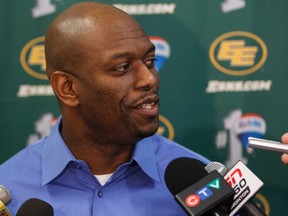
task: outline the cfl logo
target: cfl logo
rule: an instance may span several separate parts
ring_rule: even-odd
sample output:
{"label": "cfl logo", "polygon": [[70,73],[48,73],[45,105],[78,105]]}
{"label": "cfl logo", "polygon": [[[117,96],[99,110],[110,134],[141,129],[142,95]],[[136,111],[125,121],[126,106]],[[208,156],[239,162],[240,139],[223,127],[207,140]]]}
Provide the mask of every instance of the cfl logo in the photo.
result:
{"label": "cfl logo", "polygon": [[236,196],[247,184],[247,183],[244,177],[242,177],[243,175],[240,169],[238,168],[235,170],[225,179],[230,186],[234,189]]}

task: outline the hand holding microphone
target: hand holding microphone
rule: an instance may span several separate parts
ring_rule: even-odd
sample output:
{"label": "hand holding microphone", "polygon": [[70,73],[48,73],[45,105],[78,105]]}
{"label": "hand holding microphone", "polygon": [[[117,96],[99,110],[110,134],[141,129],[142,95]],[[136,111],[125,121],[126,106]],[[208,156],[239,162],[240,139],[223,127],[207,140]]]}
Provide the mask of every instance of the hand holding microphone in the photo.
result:
{"label": "hand holding microphone", "polygon": [[[283,153],[281,156],[281,159],[284,164],[288,164],[288,154],[287,153]],[[281,140],[284,144],[288,144],[288,133],[286,133],[282,135]]]}
{"label": "hand holding microphone", "polygon": [[284,164],[288,164],[288,133],[286,133],[282,135],[281,140],[283,143],[278,142],[270,140],[251,137],[248,138],[248,146],[252,148],[261,149],[265,150],[278,152],[282,153],[281,158],[281,159]]}

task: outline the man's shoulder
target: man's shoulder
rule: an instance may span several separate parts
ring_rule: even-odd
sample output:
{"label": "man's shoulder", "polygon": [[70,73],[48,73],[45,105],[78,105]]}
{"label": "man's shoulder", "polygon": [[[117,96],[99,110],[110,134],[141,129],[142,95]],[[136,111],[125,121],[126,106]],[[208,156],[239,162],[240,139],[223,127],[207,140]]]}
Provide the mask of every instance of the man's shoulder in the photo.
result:
{"label": "man's shoulder", "polygon": [[43,144],[43,140],[41,140],[24,148],[0,165],[0,184],[4,186],[10,193],[12,197],[12,201],[8,207],[12,214],[14,215],[15,209],[18,209],[20,204],[28,198],[33,194],[32,189],[38,188],[41,184],[42,154]]}
{"label": "man's shoulder", "polygon": [[25,169],[29,169],[34,166],[39,166],[41,163],[42,152],[43,144],[44,140],[39,140],[39,141],[24,148],[0,165],[0,172],[2,173],[6,173],[11,174],[15,172],[19,174]]}
{"label": "man's shoulder", "polygon": [[198,159],[204,163],[208,163],[209,161],[207,158],[200,154],[182,145],[177,143],[174,141],[160,135],[157,134],[151,137],[150,138],[152,143],[153,143],[155,150],[155,154],[157,158],[166,158],[166,160],[170,161],[176,158],[182,157],[186,157]]}

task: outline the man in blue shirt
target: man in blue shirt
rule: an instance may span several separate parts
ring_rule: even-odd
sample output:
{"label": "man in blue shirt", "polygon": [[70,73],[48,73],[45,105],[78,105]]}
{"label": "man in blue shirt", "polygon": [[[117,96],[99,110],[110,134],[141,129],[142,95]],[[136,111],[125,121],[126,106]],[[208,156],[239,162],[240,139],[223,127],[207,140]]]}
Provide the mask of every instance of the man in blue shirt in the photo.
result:
{"label": "man in blue shirt", "polygon": [[33,197],[41,199],[53,205],[55,216],[71,215],[92,216],[116,216],[187,215],[176,202],[165,184],[164,176],[167,165],[174,159],[180,157],[191,157],[207,163],[207,159],[159,135],[154,135],[158,127],[159,101],[158,91],[159,87],[159,78],[154,66],[154,58],[155,48],[137,22],[131,17],[119,9],[108,5],[92,2],[82,2],[71,7],[58,16],[48,28],[45,38],[45,52],[47,68],[47,74],[61,108],[61,115],[49,136],[26,148],[0,166],[0,181],[10,192],[13,198],[8,207],[14,215],[25,200]]}

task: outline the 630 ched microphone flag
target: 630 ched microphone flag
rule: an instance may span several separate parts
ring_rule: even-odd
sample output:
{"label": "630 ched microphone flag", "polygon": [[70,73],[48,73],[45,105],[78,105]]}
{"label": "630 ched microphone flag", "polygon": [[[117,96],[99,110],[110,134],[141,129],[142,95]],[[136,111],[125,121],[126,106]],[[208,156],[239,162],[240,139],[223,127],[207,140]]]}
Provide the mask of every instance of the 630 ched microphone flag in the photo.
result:
{"label": "630 ched microphone flag", "polygon": [[[231,211],[232,211],[229,216],[237,215],[252,216],[267,216],[251,199],[258,191],[263,185],[263,183],[259,181],[258,177],[253,174],[240,160],[239,162],[234,165],[230,171],[226,179],[231,186],[235,190],[235,194]],[[223,176],[227,173],[227,168],[222,164],[218,162],[210,162],[204,169],[209,173],[216,170]],[[247,170],[249,170],[250,175],[247,175]],[[241,193],[241,189],[244,191]],[[241,209],[238,212],[237,209]],[[253,183],[250,185],[248,184]],[[246,170],[246,172],[243,171]],[[256,183],[259,182],[259,184]],[[246,190],[243,189],[246,188]]]}
{"label": "630 ched microphone flag", "polygon": [[236,214],[244,205],[246,203],[255,196],[255,195],[260,189],[264,184],[251,170],[240,161],[238,161],[226,174],[224,178],[225,178],[229,185],[235,190],[235,194],[233,202],[229,216],[232,216]]}

